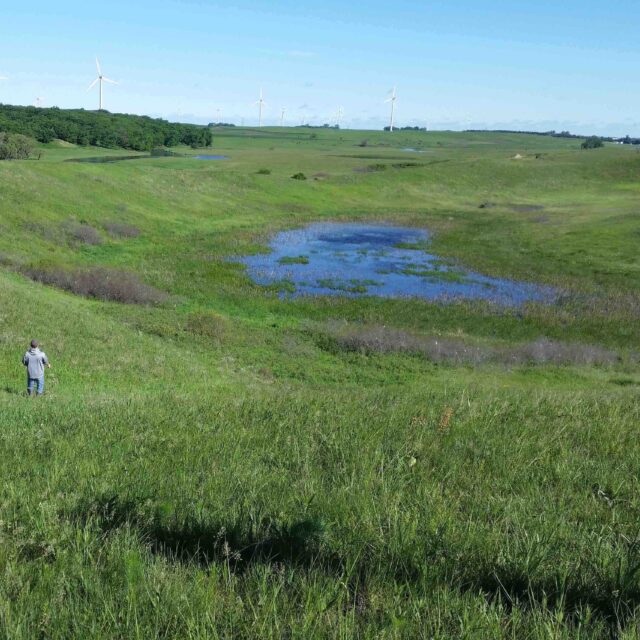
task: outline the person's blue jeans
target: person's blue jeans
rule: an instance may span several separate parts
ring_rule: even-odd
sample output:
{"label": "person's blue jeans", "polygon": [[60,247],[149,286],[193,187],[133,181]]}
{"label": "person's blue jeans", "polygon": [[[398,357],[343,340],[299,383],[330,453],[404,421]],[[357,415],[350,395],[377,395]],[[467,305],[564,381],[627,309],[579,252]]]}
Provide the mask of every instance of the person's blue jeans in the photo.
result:
{"label": "person's blue jeans", "polygon": [[27,389],[29,394],[33,394],[32,393],[35,386],[37,389],[37,394],[40,395],[43,393],[44,389],[44,375],[39,378],[27,378]]}

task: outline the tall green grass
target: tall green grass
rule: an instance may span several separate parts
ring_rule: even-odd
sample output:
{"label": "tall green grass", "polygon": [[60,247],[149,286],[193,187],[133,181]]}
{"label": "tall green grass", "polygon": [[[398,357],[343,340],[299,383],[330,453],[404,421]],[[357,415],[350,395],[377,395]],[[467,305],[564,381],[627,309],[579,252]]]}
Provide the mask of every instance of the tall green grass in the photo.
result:
{"label": "tall green grass", "polygon": [[[158,158],[106,164],[75,164],[66,160],[111,152],[49,145],[42,160],[0,164],[0,634],[8,638],[637,638],[640,607],[637,468],[639,415],[637,209],[640,162],[632,149],[614,147],[582,152],[575,141],[503,134],[345,132],[267,129],[216,132],[213,146],[231,159],[217,164],[185,158]],[[482,303],[437,304],[414,300],[311,298],[285,300],[251,282],[231,257],[264,250],[270,232],[319,220],[380,220],[429,228],[433,252],[482,272],[554,285],[564,293],[558,305],[505,309]],[[148,306],[92,299],[33,282],[29,272],[112,273],[115,268],[164,293],[167,298]],[[27,400],[20,357],[32,336],[40,339],[51,360],[45,398]],[[529,344],[557,345],[561,356],[538,359],[433,357],[434,339],[492,354],[521,353]],[[593,365],[569,355],[607,354]],[[375,162],[387,165],[386,171],[361,171]],[[424,154],[402,153],[402,147],[420,148]],[[290,180],[299,171],[309,180]]]}

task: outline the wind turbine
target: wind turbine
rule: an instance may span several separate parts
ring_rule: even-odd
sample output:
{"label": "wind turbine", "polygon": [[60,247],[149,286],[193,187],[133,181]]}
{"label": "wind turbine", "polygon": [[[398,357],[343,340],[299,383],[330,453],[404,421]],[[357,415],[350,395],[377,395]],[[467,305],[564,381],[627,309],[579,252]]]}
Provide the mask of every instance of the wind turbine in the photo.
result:
{"label": "wind turbine", "polygon": [[386,100],[385,99],[385,103],[390,101],[391,105],[390,122],[389,129],[392,133],[394,125],[394,113],[396,97],[396,88],[394,85],[391,97]]}
{"label": "wind turbine", "polygon": [[344,110],[342,106],[339,106],[336,113],[336,123],[339,128],[344,114]]}
{"label": "wind turbine", "polygon": [[284,117],[286,109],[283,107],[281,110],[280,127],[284,126]]}
{"label": "wind turbine", "polygon": [[107,82],[113,84],[118,84],[117,82],[105,77],[102,73],[99,62],[96,56],[97,77],[91,84],[88,88],[87,92],[91,90],[98,82],[99,84],[99,110],[103,110],[103,82]]}
{"label": "wind turbine", "polygon": [[267,105],[264,101],[263,96],[263,91],[261,87],[260,91],[260,95],[259,99],[255,104],[259,106],[259,121],[258,126],[261,127],[262,125],[262,121],[263,107]]}
{"label": "wind turbine", "polygon": [[306,103],[297,108],[301,113],[301,119],[300,126],[304,126],[305,125],[306,117],[306,112],[308,108],[309,110],[309,105]]}
{"label": "wind turbine", "polygon": [[40,108],[42,105],[43,98],[41,97],[36,97],[34,105],[35,107]]}

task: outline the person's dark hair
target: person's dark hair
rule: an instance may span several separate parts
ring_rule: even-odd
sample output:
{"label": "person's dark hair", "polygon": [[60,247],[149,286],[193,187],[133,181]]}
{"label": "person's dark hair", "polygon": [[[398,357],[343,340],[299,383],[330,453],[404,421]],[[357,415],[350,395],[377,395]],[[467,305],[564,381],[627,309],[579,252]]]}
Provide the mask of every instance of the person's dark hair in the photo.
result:
{"label": "person's dark hair", "polygon": [[31,346],[32,348],[36,348],[40,345],[39,344],[38,340],[35,340],[35,339],[31,341]]}

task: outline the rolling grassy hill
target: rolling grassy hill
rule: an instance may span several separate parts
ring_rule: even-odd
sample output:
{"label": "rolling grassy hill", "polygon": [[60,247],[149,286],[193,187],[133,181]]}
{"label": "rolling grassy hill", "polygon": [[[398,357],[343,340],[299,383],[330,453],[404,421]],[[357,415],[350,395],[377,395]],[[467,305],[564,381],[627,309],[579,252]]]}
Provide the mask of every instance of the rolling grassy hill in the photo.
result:
{"label": "rolling grassy hill", "polygon": [[[638,264],[640,155],[627,146],[581,151],[577,140],[507,134],[266,129],[214,129],[214,151],[230,159],[208,162],[186,157],[146,158],[101,164],[74,161],[118,152],[49,143],[40,160],[0,163],[0,626],[4,637],[367,638],[567,638],[634,637],[639,619],[638,461],[640,268]],[[483,303],[326,297],[282,300],[276,290],[254,285],[232,257],[262,251],[272,232],[323,220],[377,220],[428,228],[433,252],[482,273],[550,285],[563,292],[558,304],[506,309]],[[30,338],[39,337],[53,364],[44,399],[26,400],[20,358]],[[76,295],[81,278],[104,298],[121,295],[132,303]],[[425,348],[404,349],[405,337]]]}

